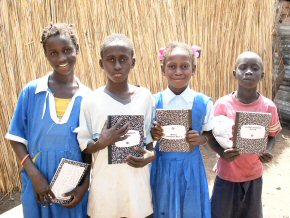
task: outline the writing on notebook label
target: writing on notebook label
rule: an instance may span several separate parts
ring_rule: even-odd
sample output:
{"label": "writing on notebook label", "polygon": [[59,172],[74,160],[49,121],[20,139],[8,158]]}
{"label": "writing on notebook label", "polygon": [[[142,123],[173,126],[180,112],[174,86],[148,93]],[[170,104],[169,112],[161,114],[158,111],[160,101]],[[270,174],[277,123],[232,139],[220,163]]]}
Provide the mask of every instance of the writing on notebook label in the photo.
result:
{"label": "writing on notebook label", "polygon": [[266,131],[264,126],[258,125],[244,125],[241,127],[240,134],[242,138],[251,139],[259,139],[264,138]]}
{"label": "writing on notebook label", "polygon": [[181,125],[165,125],[167,126],[162,126],[164,135],[163,138],[171,140],[184,139],[186,134],[186,130],[185,126]]}
{"label": "writing on notebook label", "polygon": [[130,147],[138,145],[140,142],[140,138],[141,136],[138,130],[130,130],[124,135],[128,137],[127,138],[121,141],[118,141],[114,144],[118,147]]}

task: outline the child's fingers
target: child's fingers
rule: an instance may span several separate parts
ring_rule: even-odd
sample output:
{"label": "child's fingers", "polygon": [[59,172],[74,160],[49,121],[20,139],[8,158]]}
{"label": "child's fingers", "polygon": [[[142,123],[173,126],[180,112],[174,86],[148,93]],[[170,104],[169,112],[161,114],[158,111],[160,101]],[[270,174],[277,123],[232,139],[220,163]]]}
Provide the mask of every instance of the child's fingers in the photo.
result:
{"label": "child's fingers", "polygon": [[134,150],[142,155],[144,155],[146,153],[145,150],[139,147],[134,147]]}
{"label": "child's fingers", "polygon": [[195,130],[190,130],[186,133],[188,134],[197,135],[199,135],[199,132]]}
{"label": "child's fingers", "polygon": [[35,192],[34,193],[37,203],[40,203],[39,195]]}
{"label": "child's fingers", "polygon": [[125,135],[129,130],[130,126],[130,123],[126,123],[126,124],[121,127],[121,128],[116,131],[116,133],[120,135],[121,136]]}
{"label": "child's fingers", "polygon": [[[123,120],[123,118],[119,118],[121,119],[118,119],[115,125],[111,127],[111,128],[116,130],[121,124]],[[122,127],[121,126],[121,128],[122,128]]]}
{"label": "child's fingers", "polygon": [[273,156],[272,154],[268,153],[264,153],[264,154],[259,157],[259,160],[260,158],[261,162],[266,163],[270,162],[272,160]]}
{"label": "child's fingers", "polygon": [[156,121],[153,122],[153,127],[161,127],[161,124]]}
{"label": "child's fingers", "polygon": [[44,206],[42,207],[46,207],[46,204],[44,199],[44,195],[40,194],[39,193],[39,197],[40,203]]}
{"label": "child's fingers", "polygon": [[123,135],[119,137],[117,141],[121,141],[125,140],[130,136],[128,135]]}
{"label": "child's fingers", "polygon": [[145,165],[144,162],[144,158],[142,157],[135,157],[131,155],[128,155],[127,159],[126,160],[128,165],[129,165],[136,168],[143,167]]}
{"label": "child's fingers", "polygon": [[49,194],[50,198],[55,199],[55,195],[54,194],[51,190],[50,188],[48,191],[48,196]]}

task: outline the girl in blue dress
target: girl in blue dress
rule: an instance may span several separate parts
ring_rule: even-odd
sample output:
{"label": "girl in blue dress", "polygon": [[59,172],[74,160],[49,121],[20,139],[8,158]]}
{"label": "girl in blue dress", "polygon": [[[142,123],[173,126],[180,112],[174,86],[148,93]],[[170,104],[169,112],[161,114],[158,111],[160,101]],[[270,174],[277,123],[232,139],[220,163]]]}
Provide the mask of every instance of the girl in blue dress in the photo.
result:
{"label": "girl in blue dress", "polygon": [[[207,138],[204,132],[210,132],[213,127],[212,119],[213,115],[213,104],[210,98],[189,88],[189,82],[195,71],[195,57],[199,56],[200,52],[184,43],[175,42],[168,45],[159,56],[162,61],[162,73],[166,78],[168,82],[168,87],[163,91],[155,95],[156,101],[156,108],[171,109],[192,109],[192,129],[186,133],[186,139],[191,148],[192,152],[160,152],[158,142],[155,148],[156,150],[156,160],[153,162],[151,170],[151,185],[153,198],[154,214],[154,218],[164,217],[171,218],[206,218],[210,217],[210,204],[207,179],[201,153],[198,145],[203,145],[207,143]],[[157,141],[161,138],[163,134],[162,128],[159,123],[155,123],[151,131],[153,139]]]}
{"label": "girl in blue dress", "polygon": [[74,69],[79,48],[75,31],[74,26],[70,24],[59,23],[57,24],[52,24],[44,29],[42,36],[42,42],[45,55],[51,66],[53,71],[45,76],[31,82],[25,86],[20,95],[6,138],[10,140],[12,147],[23,166],[22,175],[22,202],[24,217],[28,218],[50,218],[54,217],[71,218],[78,218],[87,217],[87,194],[89,183],[89,172],[84,178],[80,185],[65,195],[73,197],[70,203],[61,205],[52,203],[54,195],[50,189],[49,184],[62,158],[83,162],[82,156],[74,129],[78,126],[79,120],[80,105],[84,95],[88,93],[89,89],[82,84],[74,75]]}

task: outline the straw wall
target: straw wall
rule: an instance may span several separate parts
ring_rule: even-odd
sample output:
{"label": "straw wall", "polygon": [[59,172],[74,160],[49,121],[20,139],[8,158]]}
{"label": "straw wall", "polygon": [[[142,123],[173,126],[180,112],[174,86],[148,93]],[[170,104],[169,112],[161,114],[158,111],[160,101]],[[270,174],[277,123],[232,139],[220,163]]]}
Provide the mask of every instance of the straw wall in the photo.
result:
{"label": "straw wall", "polygon": [[126,34],[133,40],[135,46],[137,63],[129,78],[132,83],[148,87],[153,93],[167,86],[160,72],[159,62],[157,58],[157,51],[171,41],[177,40],[202,46],[202,56],[198,61],[197,75],[192,79],[192,87],[209,95],[215,99],[235,89],[235,83],[232,77],[234,62],[238,54],[245,50],[252,50],[260,54],[264,60],[266,76],[260,87],[261,93],[271,98],[272,45],[272,33],[274,6],[274,0],[222,0],[216,1],[194,0],[135,0],[98,0],[22,0],[1,0],[0,5],[0,102],[0,135],[1,139],[0,152],[0,192],[11,191],[20,188],[16,159],[8,142],[4,139],[19,93],[24,85],[29,81],[46,74],[50,69],[39,42],[42,29],[51,22],[67,22],[76,24],[80,40],[81,51],[79,55],[76,73],[85,84],[92,88],[104,85],[105,80],[104,75],[98,65],[100,42],[110,33],[118,32]]}

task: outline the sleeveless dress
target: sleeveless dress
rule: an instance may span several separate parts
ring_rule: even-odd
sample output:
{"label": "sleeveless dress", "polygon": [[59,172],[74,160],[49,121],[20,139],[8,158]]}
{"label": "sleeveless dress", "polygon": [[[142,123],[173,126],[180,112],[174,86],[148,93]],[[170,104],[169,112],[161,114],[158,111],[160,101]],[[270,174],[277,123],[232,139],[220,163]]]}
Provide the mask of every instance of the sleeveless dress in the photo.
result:
{"label": "sleeveless dress", "polygon": [[[207,179],[202,157],[199,146],[195,146],[193,152],[160,152],[158,142],[156,146],[156,159],[152,164],[150,181],[152,190],[154,213],[155,218],[165,217],[168,218],[206,218],[211,217],[210,204]],[[207,103],[210,98],[198,92],[194,99],[192,109],[192,129],[201,132],[203,122],[206,112]],[[157,108],[163,108],[162,94],[160,93],[156,95]]]}

